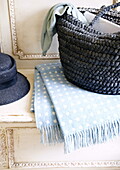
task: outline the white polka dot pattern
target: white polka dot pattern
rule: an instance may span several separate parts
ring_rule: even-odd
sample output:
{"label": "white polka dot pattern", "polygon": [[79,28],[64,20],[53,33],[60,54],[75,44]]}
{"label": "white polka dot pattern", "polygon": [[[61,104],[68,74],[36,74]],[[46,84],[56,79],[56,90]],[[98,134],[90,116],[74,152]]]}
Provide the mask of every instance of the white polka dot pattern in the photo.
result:
{"label": "white polka dot pattern", "polygon": [[36,66],[35,73],[35,77],[33,94],[31,107],[31,111],[35,112],[36,123],[38,128],[49,126],[56,126],[56,123],[60,128],[60,133],[63,133],[63,136],[69,135],[75,133],[85,130],[90,129],[97,126],[98,127],[107,122],[110,122],[114,120],[118,120],[120,117],[120,95],[106,95],[89,92],[69,83],[64,76],[60,63],[55,63],[53,64],[44,64]]}

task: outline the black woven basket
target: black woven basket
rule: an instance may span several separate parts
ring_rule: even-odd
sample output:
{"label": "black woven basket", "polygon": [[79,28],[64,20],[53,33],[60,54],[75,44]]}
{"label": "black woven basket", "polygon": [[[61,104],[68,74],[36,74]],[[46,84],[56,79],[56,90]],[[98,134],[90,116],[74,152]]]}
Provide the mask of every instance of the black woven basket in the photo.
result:
{"label": "black woven basket", "polygon": [[91,8],[78,8],[83,14],[86,10],[92,13],[97,14],[89,26],[84,24],[80,21],[72,16],[65,13],[63,16],[58,18],[56,26],[58,35],[59,47],[60,58],[66,78],[72,83],[80,87],[93,92],[104,94],[109,94],[116,95],[120,94],[120,32],[112,33],[104,33],[99,31],[92,28],[93,25],[100,16],[110,21],[120,25],[120,12],[111,9],[120,6],[120,2],[115,4],[107,7],[102,7],[100,10]]}

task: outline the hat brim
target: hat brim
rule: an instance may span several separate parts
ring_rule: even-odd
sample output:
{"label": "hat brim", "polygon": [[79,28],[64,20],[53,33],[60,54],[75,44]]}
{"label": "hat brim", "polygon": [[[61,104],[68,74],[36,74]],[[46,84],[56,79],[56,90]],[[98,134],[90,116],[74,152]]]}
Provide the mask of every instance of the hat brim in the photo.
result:
{"label": "hat brim", "polygon": [[22,98],[23,97],[29,92],[30,88],[30,84],[26,77],[20,73],[18,71],[17,76],[17,82],[13,85],[9,87],[2,90],[0,90],[0,105],[3,105],[11,103],[16,101]]}

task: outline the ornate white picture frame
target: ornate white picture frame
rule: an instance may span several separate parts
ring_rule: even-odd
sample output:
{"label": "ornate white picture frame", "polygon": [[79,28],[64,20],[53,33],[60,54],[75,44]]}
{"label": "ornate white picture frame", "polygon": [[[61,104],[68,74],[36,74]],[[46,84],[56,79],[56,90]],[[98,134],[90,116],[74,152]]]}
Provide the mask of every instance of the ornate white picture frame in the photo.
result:
{"label": "ornate white picture frame", "polygon": [[[58,51],[58,44],[56,44],[56,38],[52,45],[52,49],[49,51],[48,52],[46,56],[42,56],[42,53],[40,47],[39,49],[40,43],[40,39],[39,32],[41,31],[42,23],[37,25],[37,28],[35,24],[34,26],[33,18],[31,22],[30,20],[31,20],[27,15],[26,19],[28,20],[24,21],[26,27],[26,29],[25,31],[28,32],[30,31],[30,33],[28,34],[27,38],[22,40],[23,34],[25,34],[26,33],[22,32],[24,26],[23,24],[23,20],[21,21],[17,21],[21,19],[19,17],[24,18],[24,15],[22,13],[24,13],[25,7],[26,6],[27,8],[29,4],[28,1],[21,2],[22,6],[21,6],[19,8],[19,3],[17,3],[21,1],[12,0],[8,0],[9,16],[11,33],[12,47],[12,52],[15,56],[19,56],[19,59],[57,59],[59,58]],[[49,7],[53,4],[57,3],[58,2],[53,0],[53,2],[49,2],[48,6],[43,5],[45,4],[44,1],[40,8],[40,10],[38,10],[36,14],[35,13],[35,11],[31,17],[31,18],[34,17],[38,19],[38,18],[36,17],[42,18],[42,22],[44,18]],[[25,40],[29,37],[29,34],[30,34],[31,37],[31,33],[32,33],[35,40],[30,45],[29,40]],[[28,26],[26,26],[27,24],[33,27],[31,32]],[[33,9],[31,6],[30,10],[36,10],[36,9],[35,5]],[[29,48],[29,49],[33,48],[32,52],[27,49],[27,51],[25,48]],[[113,3],[118,2],[118,0],[113,0]],[[27,41],[25,44],[24,46],[24,40],[25,41]],[[37,33],[38,39],[37,38],[37,37],[35,37]],[[24,48],[24,50],[22,46],[21,48],[21,45],[25,47]],[[78,2],[75,1],[76,5]],[[31,47],[34,46],[35,46],[35,48]],[[33,15],[37,15],[39,16],[35,16]],[[19,25],[21,25],[20,27],[19,29]],[[24,8],[21,10],[22,7]],[[37,21],[38,22],[40,20],[37,20]],[[27,23],[32,22],[29,24]],[[101,3],[103,3],[102,0]],[[40,30],[37,29],[41,28],[40,29]],[[21,15],[18,14],[20,14],[21,12]],[[34,33],[37,32],[36,34]],[[73,0],[69,0],[71,1]],[[32,2],[31,0],[30,2]],[[37,4],[37,1],[36,2]],[[46,9],[47,7],[47,10]],[[28,12],[29,14],[29,11]],[[33,34],[32,32],[33,31]]]}
{"label": "ornate white picture frame", "polygon": [[79,161],[49,161],[33,162],[16,162],[15,160],[14,149],[15,151],[14,144],[14,139],[13,135],[14,131],[13,129],[7,129],[8,143],[8,150],[9,166],[11,168],[36,168],[34,169],[41,168],[111,168],[119,168],[120,166],[120,161],[118,160],[106,160],[95,161],[91,160]]}
{"label": "ornate white picture frame", "polygon": [[19,56],[19,59],[58,59],[59,57],[58,53],[56,52],[49,52],[51,53],[47,52],[49,53],[45,56],[44,55],[43,57],[41,52],[39,53],[32,53],[32,54],[30,53],[26,54],[23,49],[20,48],[19,45],[17,30],[16,22],[17,24],[16,18],[16,14],[15,5],[16,1],[14,0],[8,0],[9,13],[10,25],[11,31],[12,47],[12,53],[17,56]]}

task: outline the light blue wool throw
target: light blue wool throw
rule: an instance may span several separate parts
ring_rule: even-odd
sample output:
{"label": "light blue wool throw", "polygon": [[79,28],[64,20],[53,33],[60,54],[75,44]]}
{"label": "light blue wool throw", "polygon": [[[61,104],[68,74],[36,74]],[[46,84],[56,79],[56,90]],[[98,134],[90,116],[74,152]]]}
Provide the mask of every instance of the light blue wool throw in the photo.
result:
{"label": "light blue wool throw", "polygon": [[107,95],[99,94],[87,91],[80,88],[74,85],[67,81],[65,77],[60,63],[43,64],[36,66],[35,71],[33,96],[31,109],[35,114],[36,122],[37,126],[40,130],[41,136],[41,142],[45,144],[48,143],[53,143],[64,142],[64,148],[66,154],[82,147],[88,146],[94,144],[101,143],[115,136],[120,134],[120,95]]}

